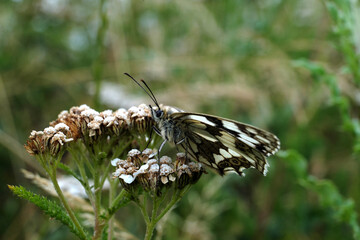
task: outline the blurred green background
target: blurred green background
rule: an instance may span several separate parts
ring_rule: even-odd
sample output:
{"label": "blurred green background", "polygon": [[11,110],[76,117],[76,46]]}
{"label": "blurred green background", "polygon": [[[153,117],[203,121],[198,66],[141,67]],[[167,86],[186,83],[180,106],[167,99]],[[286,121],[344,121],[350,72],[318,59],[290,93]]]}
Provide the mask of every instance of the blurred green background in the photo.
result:
{"label": "blurred green background", "polygon": [[[32,129],[41,130],[62,111],[84,103],[98,110],[125,108],[142,103],[151,103],[150,98],[122,73],[128,72],[138,79],[144,78],[152,88],[159,102],[192,111],[202,112],[225,117],[244,122],[269,130],[279,136],[284,152],[269,159],[270,167],[268,175],[264,177],[253,169],[247,170],[244,179],[232,174],[222,178],[211,173],[203,177],[184,198],[157,231],[161,239],[352,239],[357,226],[356,214],[360,209],[357,205],[360,199],[359,156],[354,146],[357,136],[354,131],[344,128],[344,113],[355,119],[359,112],[359,89],[354,68],[349,67],[360,51],[360,32],[347,23],[360,23],[360,7],[349,8],[349,1],[342,1],[298,0],[237,0],[219,1],[213,0],[179,1],[143,0],[139,1],[121,0],[32,0],[1,0],[0,5],[0,176],[0,235],[5,239],[75,239],[67,229],[49,218],[33,205],[12,195],[6,184],[22,185],[38,193],[43,193],[22,176],[20,169],[25,168],[36,173],[40,169],[36,161],[25,152],[23,146]],[[131,206],[117,216],[131,233],[141,239],[144,233],[144,223],[138,209]],[[303,182],[297,173],[304,167],[306,175],[329,185],[334,192],[319,193]],[[334,77],[337,90],[330,91],[327,82],[315,81],[314,74],[319,79],[328,76],[324,69]],[[351,209],[347,215],[332,206],[334,202]],[[346,100],[345,111],[333,95],[341,90],[341,100]],[[342,10],[351,17],[343,22],[336,18]],[[308,60],[316,62],[315,69],[309,70]],[[334,2],[335,9],[327,8],[326,4]],[[298,64],[297,59],[308,59]],[[345,51],[348,45],[353,47]]]}

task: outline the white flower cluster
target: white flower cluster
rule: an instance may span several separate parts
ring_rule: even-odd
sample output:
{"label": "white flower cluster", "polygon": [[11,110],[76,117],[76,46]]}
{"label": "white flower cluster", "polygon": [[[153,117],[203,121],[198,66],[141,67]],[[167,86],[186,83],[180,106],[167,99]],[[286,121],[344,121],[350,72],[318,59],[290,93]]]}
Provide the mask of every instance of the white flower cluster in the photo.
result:
{"label": "white flower cluster", "polygon": [[[167,185],[181,179],[186,175],[185,185],[196,181],[204,171],[200,163],[190,162],[186,165],[185,155],[181,153],[177,155],[177,158],[174,164],[171,158],[167,156],[162,156],[159,160],[152,158],[157,155],[150,149],[146,149],[142,152],[136,149],[134,149],[128,152],[128,158],[124,160],[117,158],[111,161],[111,164],[116,167],[116,171],[112,174],[114,178],[119,178],[124,188],[128,188],[132,185],[140,184],[146,190],[154,190],[157,186],[159,184]],[[181,187],[185,187],[183,183]],[[196,177],[197,179],[191,179]]]}
{"label": "white flower cluster", "polygon": [[176,177],[174,175],[175,169],[173,164],[171,158],[164,156],[158,161],[152,158],[156,155],[151,149],[146,149],[142,152],[136,149],[134,149],[128,152],[128,158],[130,159],[138,157],[144,161],[141,166],[136,166],[136,163],[126,160],[122,160],[117,158],[111,161],[112,165],[117,167],[116,171],[112,175],[121,179],[127,184],[130,184],[134,182],[137,177],[147,176],[151,182],[156,182],[156,177],[159,175],[162,183],[165,184],[171,181],[175,181]]}

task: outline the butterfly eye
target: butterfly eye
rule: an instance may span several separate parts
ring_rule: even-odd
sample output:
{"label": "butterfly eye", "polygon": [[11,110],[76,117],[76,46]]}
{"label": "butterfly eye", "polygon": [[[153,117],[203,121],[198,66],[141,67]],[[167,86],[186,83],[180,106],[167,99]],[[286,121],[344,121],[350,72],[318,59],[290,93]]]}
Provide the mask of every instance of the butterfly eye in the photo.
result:
{"label": "butterfly eye", "polygon": [[161,118],[163,115],[163,111],[162,110],[158,110],[157,112],[156,110],[156,116],[157,118]]}

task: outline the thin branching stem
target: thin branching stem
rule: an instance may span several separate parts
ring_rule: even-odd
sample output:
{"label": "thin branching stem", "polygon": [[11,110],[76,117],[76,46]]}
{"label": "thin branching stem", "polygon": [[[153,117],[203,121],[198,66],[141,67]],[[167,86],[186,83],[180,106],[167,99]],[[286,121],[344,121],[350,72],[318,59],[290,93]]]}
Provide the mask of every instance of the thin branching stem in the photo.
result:
{"label": "thin branching stem", "polygon": [[94,235],[93,239],[100,239],[102,230],[105,225],[103,221],[100,217],[101,205],[101,199],[102,187],[100,181],[100,172],[101,172],[99,164],[97,159],[96,158],[94,162],[96,170],[94,173],[94,183],[95,203],[95,220]]}
{"label": "thin branching stem", "polygon": [[165,196],[168,191],[164,192],[162,197],[159,197],[155,195],[153,198],[153,205],[152,214],[151,218],[148,219],[150,220],[146,225],[146,234],[144,239],[149,240],[151,239],[157,223],[163,218],[165,214],[169,212],[172,208],[183,196],[190,188],[191,185],[187,185],[184,189],[176,189],[172,196],[171,200],[162,211],[158,215],[159,208],[165,198]]}
{"label": "thin branching stem", "polygon": [[61,202],[69,215],[69,216],[80,233],[82,235],[83,239],[87,239],[87,235],[82,227],[80,223],[76,217],[74,213],[70,207],[59,185],[56,176],[56,167],[54,166],[51,170],[53,171],[49,172],[50,178]]}
{"label": "thin branching stem", "polygon": [[135,198],[137,199],[134,199],[135,204],[140,208],[142,214],[147,225],[150,223],[150,218],[147,212],[146,207],[146,203],[145,205],[146,199],[145,197],[142,203],[139,198]]}
{"label": "thin branching stem", "polygon": [[[108,205],[109,209],[111,208],[114,198],[116,191],[116,186],[117,184],[109,177],[108,176],[108,180],[110,184],[109,193],[109,201]],[[108,240],[111,240],[113,235],[113,216],[111,215],[108,219]]]}
{"label": "thin branching stem", "polygon": [[125,189],[122,189],[121,191],[117,196],[112,202],[110,208],[110,209],[115,207],[124,197],[126,193],[127,193]]}
{"label": "thin branching stem", "polygon": [[74,151],[70,148],[69,147],[69,151],[74,159],[77,166],[79,170],[83,183],[83,187],[94,209],[94,195],[92,191],[91,190],[89,181],[88,177],[86,173],[86,170],[84,165],[85,159],[81,159],[77,156],[81,154],[76,154],[80,151]]}
{"label": "thin branching stem", "polygon": [[176,191],[176,192],[173,196],[171,200],[168,204],[161,212],[157,217],[155,220],[156,223],[173,207],[186,193],[191,187],[191,185],[189,185],[184,188],[185,189],[177,190]]}

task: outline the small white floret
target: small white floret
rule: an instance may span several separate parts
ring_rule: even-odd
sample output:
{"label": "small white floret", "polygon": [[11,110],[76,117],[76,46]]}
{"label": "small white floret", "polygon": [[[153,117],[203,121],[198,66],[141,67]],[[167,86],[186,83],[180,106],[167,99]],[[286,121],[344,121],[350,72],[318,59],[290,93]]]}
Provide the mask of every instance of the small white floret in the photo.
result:
{"label": "small white floret", "polygon": [[69,131],[69,127],[64,123],[60,123],[56,124],[54,128],[55,128],[55,130],[59,131],[64,130]]}
{"label": "small white floret", "polygon": [[57,132],[55,128],[53,127],[49,127],[45,128],[43,132],[48,135],[55,134]]}
{"label": "small white floret", "polygon": [[125,183],[130,184],[136,179],[131,175],[128,175],[122,174],[119,178],[123,179]]}
{"label": "small white floret", "polygon": [[133,149],[129,151],[128,154],[129,157],[133,157],[141,154],[141,152],[137,149]]}
{"label": "small white floret", "polygon": [[117,166],[120,161],[120,159],[118,158],[114,158],[116,159],[111,160],[111,165],[113,166]]}

